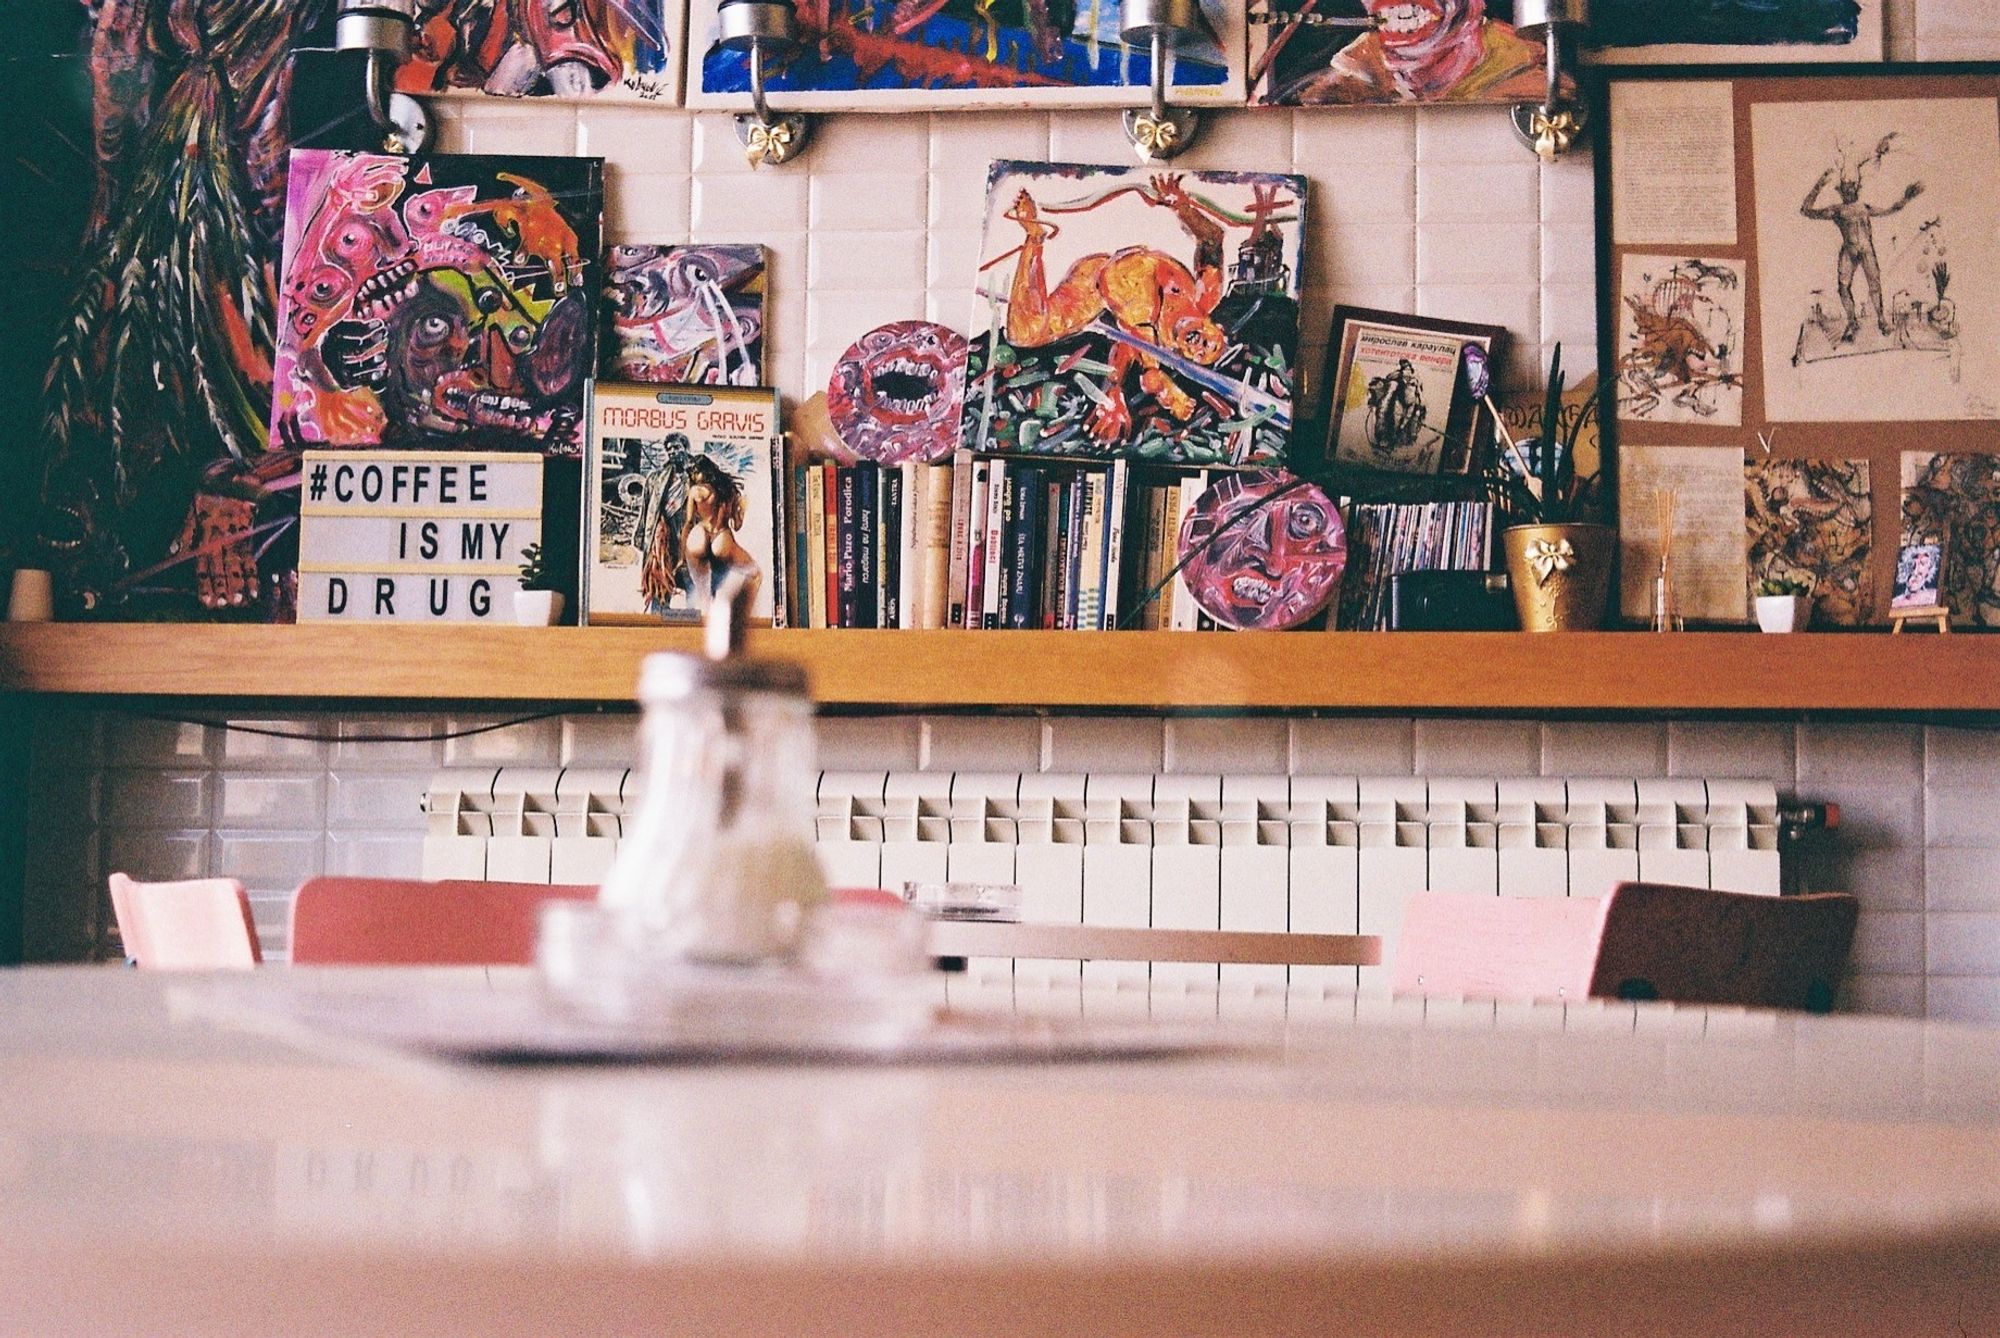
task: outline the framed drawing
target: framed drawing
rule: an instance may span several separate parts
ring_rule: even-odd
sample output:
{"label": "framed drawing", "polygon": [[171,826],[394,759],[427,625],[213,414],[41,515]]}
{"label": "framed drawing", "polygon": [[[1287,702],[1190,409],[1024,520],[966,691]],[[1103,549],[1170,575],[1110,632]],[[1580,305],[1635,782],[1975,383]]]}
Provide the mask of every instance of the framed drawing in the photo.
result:
{"label": "framed drawing", "polygon": [[1506,331],[1497,327],[1344,306],[1335,310],[1325,381],[1330,396],[1328,458],[1352,467],[1401,474],[1465,473],[1474,467],[1482,429],[1491,429],[1471,388],[1468,349],[1476,349],[1491,365]]}
{"label": "framed drawing", "polygon": [[1591,11],[1590,43],[1583,58],[1592,63],[1657,65],[1743,61],[1764,63],[1880,61],[1884,53],[1884,0],[1704,0],[1700,3],[1663,3],[1659,0],[1596,0]]}
{"label": "framed drawing", "polygon": [[[806,0],[797,7],[801,44],[796,54],[766,63],[770,105],[781,110],[828,111],[964,110],[1145,104],[1149,96],[1151,65],[1148,47],[1126,45],[1120,38],[1123,5],[1092,0],[908,0],[892,6],[872,0]],[[1180,105],[1240,106],[1245,97],[1243,5],[1237,0],[1198,0],[1207,39],[1183,45],[1170,57],[1171,100]],[[750,105],[747,53],[723,50],[718,43],[718,0],[692,0],[688,17],[687,102],[697,109],[747,110]]]}
{"label": "framed drawing", "polygon": [[1890,603],[1892,611],[1935,608],[1940,602],[1942,544],[1934,543],[1905,544],[1899,549],[1896,576]]}
{"label": "framed drawing", "polygon": [[986,453],[1103,459],[1118,456],[1192,466],[1272,467],[1284,462],[1292,428],[1306,178],[1272,173],[1199,172],[1002,161],[990,166],[977,300],[967,358],[961,437],[966,447]]}
{"label": "framed drawing", "polygon": [[681,100],[684,0],[418,0],[413,57],[397,71],[398,90],[419,95],[467,93],[519,98],[628,101],[677,106]]}
{"label": "framed drawing", "polygon": [[592,394],[592,441],[585,485],[583,623],[590,624],[699,623],[721,579],[732,570],[747,570],[757,585],[752,617],[768,621],[782,604],[782,564],[777,537],[783,533],[782,450],[776,391],[767,389],[598,383]]}
{"label": "framed drawing", "polygon": [[[2000,65],[1876,65],[1605,69],[1598,111],[1600,367],[1615,450],[1632,446],[1664,458],[1689,449],[1743,451],[1745,545],[1752,581],[1779,575],[1816,578],[1819,618],[1830,625],[1879,625],[1886,617],[1913,517],[1939,516],[1946,601],[1962,620],[1982,619],[1977,588],[1990,564],[1966,550],[1958,528],[1993,506],[1979,460],[1991,460],[2000,396]],[[1852,3],[1864,32],[1875,11]]]}

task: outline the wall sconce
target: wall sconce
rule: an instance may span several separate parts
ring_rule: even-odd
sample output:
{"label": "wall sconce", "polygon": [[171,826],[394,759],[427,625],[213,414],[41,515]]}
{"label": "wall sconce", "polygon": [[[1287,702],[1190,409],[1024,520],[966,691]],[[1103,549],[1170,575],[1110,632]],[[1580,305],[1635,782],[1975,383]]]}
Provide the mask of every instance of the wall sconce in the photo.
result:
{"label": "wall sconce", "polygon": [[366,101],[371,120],[382,133],[385,152],[409,155],[421,154],[430,144],[432,128],[427,111],[418,99],[393,91],[396,70],[410,58],[416,0],[340,0],[335,33],[336,50],[366,52]]}
{"label": "wall sconce", "polygon": [[1573,41],[1589,27],[1589,0],[1515,0],[1516,31],[1524,37],[1539,38],[1545,43],[1547,83],[1543,103],[1515,103],[1510,112],[1516,132],[1544,162],[1553,162],[1570,149],[1586,128],[1587,110],[1581,102],[1563,95],[1561,81],[1564,68],[1563,48],[1566,35]]}
{"label": "wall sconce", "polygon": [[737,132],[751,166],[780,165],[801,154],[810,135],[806,118],[795,113],[774,116],[766,102],[765,55],[785,55],[799,47],[794,0],[724,0],[717,11],[722,48],[748,52],[753,113],[735,116]]}
{"label": "wall sconce", "polygon": [[1129,110],[1124,113],[1125,134],[1143,161],[1163,161],[1179,154],[1193,143],[1198,133],[1198,117],[1191,109],[1169,107],[1166,102],[1168,57],[1175,48],[1201,35],[1205,26],[1197,0],[1125,0],[1122,40],[1129,45],[1146,45],[1150,48],[1151,67],[1150,108]]}

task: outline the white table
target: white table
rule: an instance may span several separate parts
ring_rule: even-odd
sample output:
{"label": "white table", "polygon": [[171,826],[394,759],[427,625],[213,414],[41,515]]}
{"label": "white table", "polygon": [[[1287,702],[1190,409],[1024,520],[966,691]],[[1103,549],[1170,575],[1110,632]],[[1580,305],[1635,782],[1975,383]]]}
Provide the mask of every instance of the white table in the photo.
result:
{"label": "white table", "polygon": [[[575,1069],[450,1066],[249,1032],[213,1020],[211,980],[81,968],[0,972],[0,1331],[11,1334],[998,1333],[1819,1334],[2000,1332],[2000,1034],[1903,1022],[1609,1005],[1547,1009],[1190,992],[1036,993],[1021,1007],[1202,1021],[1266,1048],[1198,1059],[1044,1067]],[[254,989],[384,988],[385,974],[265,970]],[[470,972],[394,977],[431,988],[514,991],[532,980]]]}

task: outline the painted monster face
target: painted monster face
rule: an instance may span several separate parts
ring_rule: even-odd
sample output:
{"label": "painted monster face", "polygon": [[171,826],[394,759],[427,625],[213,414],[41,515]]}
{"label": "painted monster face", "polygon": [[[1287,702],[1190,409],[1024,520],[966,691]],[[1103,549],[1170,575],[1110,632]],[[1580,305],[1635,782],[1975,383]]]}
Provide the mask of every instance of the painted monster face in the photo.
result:
{"label": "painted monster face", "polygon": [[[1338,590],[1346,555],[1344,531],[1335,504],[1317,487],[1307,483],[1277,495],[1298,481],[1284,470],[1226,475],[1198,500],[1181,527],[1181,552],[1196,551],[1183,576],[1198,605],[1223,625],[1238,629],[1281,630],[1300,626],[1325,608]],[[1249,509],[1247,518],[1228,524]]]}
{"label": "painted monster face", "polygon": [[945,327],[926,321],[903,321],[874,329],[851,346],[836,364],[827,390],[829,415],[842,442],[860,458],[886,462],[941,459],[956,446],[967,352],[966,339]]}
{"label": "painted monster face", "polygon": [[539,322],[508,287],[489,273],[434,270],[419,275],[410,294],[396,306],[387,323],[389,394],[396,407],[391,420],[410,424],[423,433],[453,436],[500,434],[513,437],[537,436],[550,430],[553,406],[575,387],[578,353],[585,331],[583,304],[577,294],[564,298]]}
{"label": "painted monster face", "polygon": [[1485,17],[1484,0],[1363,0],[1366,11],[1380,25],[1377,31],[1384,48],[1414,59],[1420,59],[1461,39],[1468,30],[1477,30]]}

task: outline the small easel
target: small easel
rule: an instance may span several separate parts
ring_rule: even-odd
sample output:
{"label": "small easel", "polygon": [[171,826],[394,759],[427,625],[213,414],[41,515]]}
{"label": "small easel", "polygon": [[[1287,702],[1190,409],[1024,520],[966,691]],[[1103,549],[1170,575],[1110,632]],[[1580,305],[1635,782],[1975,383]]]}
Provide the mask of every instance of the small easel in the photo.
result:
{"label": "small easel", "polygon": [[1939,605],[1892,609],[1889,614],[1892,635],[1903,632],[1907,623],[1932,623],[1939,634],[1948,634],[1951,630],[1949,608]]}

